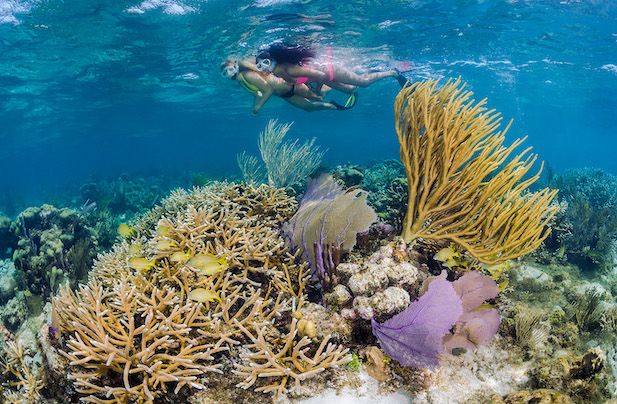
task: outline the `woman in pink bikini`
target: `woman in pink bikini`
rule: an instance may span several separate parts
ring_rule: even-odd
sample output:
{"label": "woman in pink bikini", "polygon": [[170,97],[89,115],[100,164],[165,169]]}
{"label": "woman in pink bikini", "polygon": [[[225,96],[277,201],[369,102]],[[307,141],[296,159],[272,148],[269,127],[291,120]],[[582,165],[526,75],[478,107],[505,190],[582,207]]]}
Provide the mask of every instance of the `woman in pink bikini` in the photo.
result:
{"label": "woman in pink bikini", "polygon": [[280,43],[270,44],[266,49],[259,52],[256,59],[256,67],[262,71],[269,71],[293,84],[316,83],[318,92],[323,84],[348,94],[354,93],[357,87],[366,87],[381,79],[391,77],[396,78],[402,85],[407,81],[396,68],[390,71],[361,74],[357,74],[345,68],[332,64],[330,54],[327,61],[321,64],[315,63],[315,54],[312,49],[302,46],[290,46]]}

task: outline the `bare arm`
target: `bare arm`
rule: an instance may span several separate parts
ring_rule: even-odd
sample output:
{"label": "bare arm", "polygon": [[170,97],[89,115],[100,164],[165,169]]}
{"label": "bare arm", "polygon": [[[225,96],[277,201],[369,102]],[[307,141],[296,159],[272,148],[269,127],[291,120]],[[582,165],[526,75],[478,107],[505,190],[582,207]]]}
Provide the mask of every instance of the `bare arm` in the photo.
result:
{"label": "bare arm", "polygon": [[259,111],[272,95],[273,91],[270,85],[258,74],[254,72],[249,71],[242,73],[247,81],[255,86],[259,89],[258,93],[255,95],[252,113],[256,115]]}
{"label": "bare arm", "polygon": [[238,61],[239,66],[249,70],[251,70],[255,72],[259,71],[254,61],[254,59],[246,58],[247,59],[242,59]]}

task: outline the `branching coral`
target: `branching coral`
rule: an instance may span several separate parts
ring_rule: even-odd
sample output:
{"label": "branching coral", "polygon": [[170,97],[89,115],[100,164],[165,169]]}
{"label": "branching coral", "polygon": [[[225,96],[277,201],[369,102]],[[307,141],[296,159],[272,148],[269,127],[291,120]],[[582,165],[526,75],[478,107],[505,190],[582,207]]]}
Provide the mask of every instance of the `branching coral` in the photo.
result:
{"label": "branching coral", "polygon": [[76,294],[65,288],[54,301],[59,330],[70,334],[64,355],[70,362],[71,370],[69,376],[80,393],[89,395],[88,402],[105,402],[101,397],[112,397],[117,401],[150,402],[167,388],[167,383],[174,383],[176,393],[186,384],[196,388],[204,388],[198,379],[203,373],[217,371],[220,366],[211,362],[214,354],[224,349],[202,339],[194,328],[197,323],[201,321],[200,304],[187,301],[181,306],[179,297],[170,289],[160,289],[148,283],[146,279],[138,277],[117,282],[110,290],[94,282],[82,286]]}
{"label": "branching coral", "polygon": [[246,346],[248,352],[241,354],[244,363],[236,363],[234,372],[246,379],[237,385],[246,389],[256,384],[262,384],[256,391],[271,392],[281,395],[298,389],[302,381],[314,376],[330,368],[335,368],[350,362],[352,358],[348,354],[348,349],[344,349],[340,346],[329,342],[330,336],[326,336],[317,347],[311,345],[311,340],[305,336],[298,340],[298,319],[292,318],[289,332],[281,339],[278,347],[273,347],[271,342],[266,339],[266,331],[262,328],[257,328],[254,334],[239,324],[239,328],[249,337],[252,342]]}
{"label": "branching coral", "polygon": [[406,171],[409,190],[407,212],[404,222],[402,236],[407,243],[419,239],[456,242],[481,261],[488,264],[501,262],[527,254],[537,248],[548,234],[547,224],[555,213],[555,208],[549,205],[557,191],[545,189],[535,193],[527,192],[528,187],[539,178],[539,173],[524,179],[538,157],[529,153],[529,148],[515,155],[513,153],[523,140],[517,140],[509,147],[504,146],[506,129],[498,132],[501,117],[484,107],[486,101],[474,102],[471,91],[466,91],[459,81],[448,81],[441,89],[434,80],[407,86],[397,96],[395,104],[396,129],[400,144],[400,156]]}
{"label": "branching coral", "polygon": [[150,225],[156,216],[152,214],[143,222],[139,237],[118,244],[112,251],[99,257],[88,283],[75,293],[66,288],[53,301],[52,317],[54,325],[63,336],[62,353],[69,360],[68,373],[78,392],[89,402],[153,402],[165,394],[175,394],[186,387],[203,388],[207,385],[207,374],[221,372],[222,356],[229,355],[248,339],[247,334],[267,326],[276,329],[285,325],[292,306],[299,306],[304,298],[304,285],[308,271],[307,265],[298,265],[282,239],[279,228],[295,203],[287,195],[268,186],[257,187],[216,184],[196,190],[200,195],[176,193],[174,202],[159,210],[158,224]]}
{"label": "branching coral", "polygon": [[0,367],[2,372],[0,392],[4,398],[3,402],[19,404],[41,402],[41,391],[45,386],[44,381],[39,373],[32,369],[27,360],[27,356],[22,346],[18,340],[8,340],[2,350],[2,356],[0,360]]}

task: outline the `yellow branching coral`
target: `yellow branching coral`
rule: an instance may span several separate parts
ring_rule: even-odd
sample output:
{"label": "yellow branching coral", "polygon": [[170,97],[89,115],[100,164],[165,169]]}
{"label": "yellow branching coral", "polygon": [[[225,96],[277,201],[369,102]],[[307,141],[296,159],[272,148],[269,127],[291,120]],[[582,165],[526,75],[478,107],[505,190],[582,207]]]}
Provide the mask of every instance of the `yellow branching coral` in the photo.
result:
{"label": "yellow branching coral", "polygon": [[352,359],[347,350],[340,346],[329,342],[330,336],[326,336],[318,346],[313,346],[311,340],[306,336],[298,339],[298,320],[293,317],[289,332],[280,341],[279,346],[275,346],[266,339],[265,328],[256,328],[255,335],[238,323],[239,328],[249,337],[252,342],[246,346],[248,351],[241,355],[244,363],[236,363],[234,372],[245,379],[237,386],[246,389],[256,384],[261,385],[255,391],[270,392],[279,395],[285,394],[290,391],[297,390],[301,382],[318,374],[329,368],[334,368],[349,363]]}
{"label": "yellow branching coral", "polygon": [[[213,363],[212,355],[224,349],[205,341],[195,329],[195,325],[202,321],[200,304],[185,302],[182,306],[173,290],[154,287],[147,280],[136,277],[118,281],[112,288],[105,288],[94,281],[82,286],[76,294],[66,287],[53,301],[55,316],[59,330],[70,335],[66,344],[66,352],[60,352],[69,360],[70,370],[69,375],[79,392],[89,396],[83,400],[90,402],[151,402],[173,382],[176,393],[186,385],[198,388],[204,388],[198,378],[207,372],[220,372],[218,364]],[[112,401],[103,399],[113,397]]]}
{"label": "yellow branching coral", "polygon": [[[268,186],[255,187],[230,184],[214,184],[185,195],[189,203],[177,192],[174,203],[143,221],[139,236],[120,242],[110,252],[99,256],[87,284],[75,292],[65,288],[52,302],[52,319],[62,336],[61,352],[69,361],[67,373],[85,402],[127,402],[150,403],[163,398],[165,393],[175,394],[186,387],[200,389],[207,386],[209,374],[221,372],[223,357],[233,356],[252,334],[266,327],[275,330],[286,327],[291,307],[298,307],[305,298],[304,287],[308,274],[307,264],[297,264],[281,236],[280,226],[291,214],[296,205],[285,193]],[[338,358],[338,351],[325,347],[323,362]]]}
{"label": "yellow branching coral", "polygon": [[400,155],[406,171],[409,191],[407,212],[404,222],[402,237],[407,243],[418,239],[456,242],[483,263],[494,264],[524,255],[536,249],[548,235],[547,225],[556,212],[550,203],[556,194],[555,190],[545,189],[534,193],[526,191],[539,177],[541,170],[527,179],[526,175],[538,157],[528,148],[517,154],[513,152],[525,139],[518,139],[509,147],[504,146],[506,129],[499,131],[501,119],[499,114],[485,108],[485,100],[475,103],[470,92],[458,81],[449,81],[440,89],[436,81],[416,83],[401,90],[395,101],[396,130],[400,144]]}

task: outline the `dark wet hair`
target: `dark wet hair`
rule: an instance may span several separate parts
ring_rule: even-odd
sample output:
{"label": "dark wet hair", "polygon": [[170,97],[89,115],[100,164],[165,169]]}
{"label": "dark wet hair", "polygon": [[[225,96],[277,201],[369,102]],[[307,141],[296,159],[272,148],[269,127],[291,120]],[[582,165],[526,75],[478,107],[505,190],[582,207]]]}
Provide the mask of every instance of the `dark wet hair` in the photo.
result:
{"label": "dark wet hair", "polygon": [[284,63],[291,64],[296,64],[298,65],[303,63],[310,59],[315,57],[315,52],[310,47],[302,45],[292,45],[281,43],[274,43],[269,45],[260,51],[257,56],[257,60],[262,59],[269,59],[273,60],[278,64]]}

